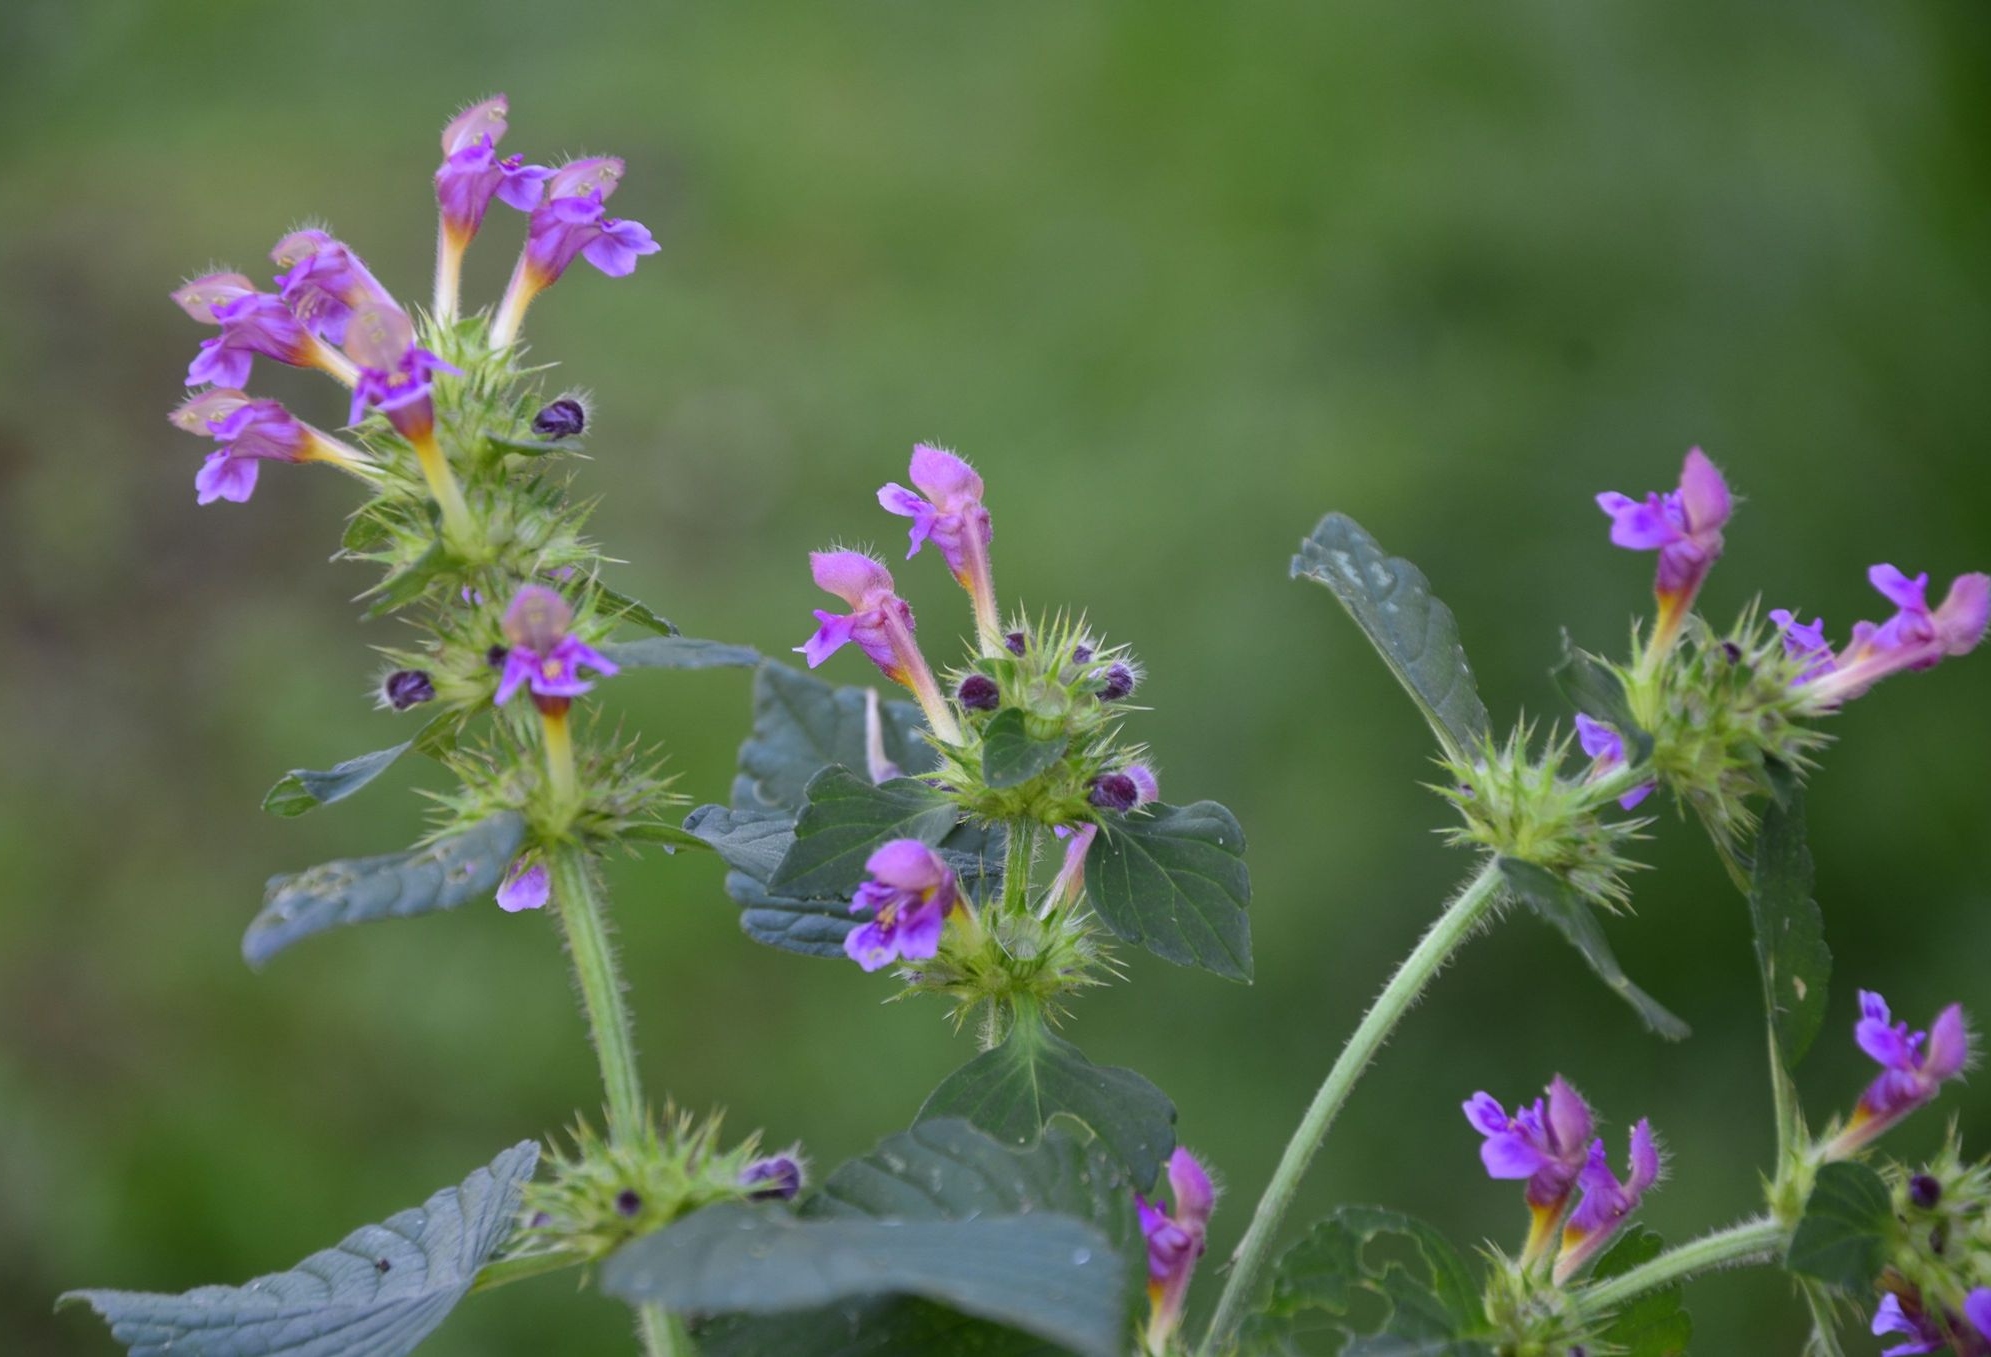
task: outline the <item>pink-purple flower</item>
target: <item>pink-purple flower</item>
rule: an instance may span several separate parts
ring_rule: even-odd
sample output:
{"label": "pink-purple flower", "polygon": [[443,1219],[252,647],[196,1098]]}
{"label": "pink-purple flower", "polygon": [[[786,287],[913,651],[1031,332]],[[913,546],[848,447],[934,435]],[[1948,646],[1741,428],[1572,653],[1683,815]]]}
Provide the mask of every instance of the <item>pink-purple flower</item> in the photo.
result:
{"label": "pink-purple flower", "polygon": [[530,856],[522,855],[511,863],[496,893],[496,901],[504,911],[514,913],[543,907],[550,898],[550,877],[545,864]]}
{"label": "pink-purple flower", "polygon": [[1180,1323],[1187,1292],[1197,1262],[1206,1250],[1208,1226],[1216,1201],[1216,1191],[1209,1174],[1190,1151],[1177,1147],[1166,1164],[1172,1209],[1137,1193],[1138,1218],[1148,1249],[1148,1290],[1151,1309],[1146,1341],[1150,1353],[1158,1355],[1166,1351],[1171,1337]]}
{"label": "pink-purple flower", "polygon": [[865,868],[872,878],[859,887],[850,906],[852,912],[871,911],[871,919],[849,932],[844,943],[847,954],[869,973],[897,960],[926,960],[937,954],[947,916],[960,899],[955,874],[934,849],[916,839],[899,839],[885,843],[869,856]]}
{"label": "pink-purple flower", "polygon": [[1822,618],[1805,625],[1785,609],[1773,610],[1770,616],[1782,628],[1787,652],[1807,662],[1797,681],[1820,709],[1829,709],[1866,692],[1878,681],[1895,673],[1929,668],[1944,658],[1968,653],[1980,643],[1991,620],[1991,575],[1971,573],[1956,577],[1941,605],[1932,609],[1927,602],[1928,574],[1909,575],[1884,562],[1869,568],[1869,581],[1897,610],[1884,623],[1856,622],[1848,647],[1836,654],[1824,639]]}
{"label": "pink-purple flower", "polygon": [[1576,1184],[1582,1196],[1563,1227],[1562,1244],[1552,1275],[1559,1286],[1581,1271],[1606,1245],[1640,1204],[1644,1194],[1659,1180],[1662,1165],[1658,1145],[1648,1120],[1641,1119],[1633,1126],[1630,1137],[1628,1177],[1621,1182],[1611,1170],[1603,1140],[1593,1141]]}
{"label": "pink-purple flower", "polygon": [[346,349],[359,365],[360,374],[353,393],[350,420],[356,424],[370,405],[381,410],[396,430],[419,448],[434,441],[433,377],[438,372],[461,375],[461,371],[414,343],[414,327],[404,311],[392,303],[365,299],[353,311],[347,333]]}
{"label": "pink-purple flower", "polygon": [[604,205],[619,184],[624,163],[616,157],[589,157],[564,164],[545,178],[545,197],[531,209],[527,240],[491,330],[493,343],[502,347],[515,339],[528,306],[536,295],[557,281],[578,256],[611,277],[631,274],[639,258],[660,250],[649,231],[638,222],[607,216]]}
{"label": "pink-purple flower", "polygon": [[1721,473],[1698,447],[1687,453],[1677,490],[1648,494],[1642,502],[1612,491],[1597,495],[1598,506],[1612,519],[1611,540],[1614,545],[1633,550],[1655,550],[1659,555],[1655,591],[1660,607],[1652,645],[1662,651],[1669,647],[1707,574],[1724,549],[1722,531],[1732,512],[1732,499]]}
{"label": "pink-purple flower", "polygon": [[502,626],[509,644],[493,702],[502,706],[522,687],[527,688],[542,710],[564,710],[572,698],[590,691],[593,683],[580,677],[579,671],[583,666],[605,677],[620,672],[616,664],[569,632],[573,619],[572,609],[557,591],[539,584],[522,585],[507,609]]}
{"label": "pink-purple flower", "polygon": [[275,276],[284,302],[310,332],[330,344],[344,345],[353,310],[367,302],[392,305],[392,298],[354,251],[321,228],[302,228],[283,237],[272,250],[272,259],[285,271]]}
{"label": "pink-purple flower", "polygon": [[1580,1174],[1588,1162],[1594,1119],[1583,1097],[1558,1074],[1546,1089],[1546,1096],[1516,1108],[1511,1117],[1497,1100],[1482,1090],[1462,1106],[1468,1122],[1482,1135],[1481,1158],[1488,1175],[1497,1180],[1526,1180],[1525,1197],[1533,1218],[1523,1261],[1531,1264],[1547,1253]]}
{"label": "pink-purple flower", "polygon": [[525,164],[522,154],[500,159],[494,148],[507,132],[508,102],[502,93],[469,106],[455,116],[443,130],[441,142],[445,157],[434,178],[443,231],[464,245],[476,234],[493,198],[527,214],[539,205],[546,183],[555,172],[547,167]]}
{"label": "pink-purple flower", "polygon": [[[1575,718],[1576,731],[1582,751],[1594,760],[1592,771],[1593,776],[1601,776],[1625,764],[1625,748],[1623,738],[1615,728],[1579,712]],[[1619,805],[1626,810],[1634,809],[1655,790],[1657,783],[1647,782],[1619,797]]]}
{"label": "pink-purple flower", "polygon": [[804,1182],[804,1167],[798,1155],[791,1152],[761,1158],[751,1163],[740,1173],[739,1184],[747,1189],[749,1198],[756,1200],[791,1200],[799,1194]]}
{"label": "pink-purple flower", "polygon": [[1864,1091],[1847,1126],[1826,1147],[1827,1158],[1844,1158],[1858,1151],[1937,1096],[1943,1083],[1962,1074],[1972,1061],[1973,1041],[1960,1003],[1943,1008],[1927,1031],[1911,1030],[1906,1022],[1895,1022],[1882,995],[1862,990],[1859,994],[1861,1013],[1854,1034],[1859,1047],[1882,1068],[1882,1072]]}
{"label": "pink-purple flower", "polygon": [[897,595],[890,571],[876,558],[852,549],[810,553],[811,573],[818,587],[846,601],[852,611],[843,615],[815,609],[818,629],[798,650],[813,669],[847,644],[856,644],[888,678],[909,688],[919,702],[935,735],[948,743],[959,743],[961,731],[915,639],[915,619],[911,608]]}
{"label": "pink-purple flower", "polygon": [[190,396],[170,417],[176,426],[214,439],[220,447],[208,456],[196,476],[197,502],[203,505],[216,501],[246,502],[255,490],[261,461],[299,462],[324,461],[363,476],[373,472],[371,459],[295,418],[276,400],[251,398],[236,388],[214,387]]}
{"label": "pink-purple flower", "polygon": [[260,292],[245,276],[233,273],[213,273],[191,280],[173,293],[174,299],[193,319],[218,326],[221,333],[201,342],[199,352],[189,367],[185,384],[241,388],[247,383],[258,355],[292,366],[319,368],[350,384],[354,377],[351,364],[311,333],[279,295]]}
{"label": "pink-purple flower", "polygon": [[919,494],[892,481],[878,491],[879,504],[893,514],[911,518],[909,559],[931,540],[940,550],[957,581],[969,591],[984,640],[993,641],[999,635],[988,545],[992,539],[992,520],[982,501],[984,492],[983,480],[966,461],[947,450],[921,443],[915,446],[908,473]]}

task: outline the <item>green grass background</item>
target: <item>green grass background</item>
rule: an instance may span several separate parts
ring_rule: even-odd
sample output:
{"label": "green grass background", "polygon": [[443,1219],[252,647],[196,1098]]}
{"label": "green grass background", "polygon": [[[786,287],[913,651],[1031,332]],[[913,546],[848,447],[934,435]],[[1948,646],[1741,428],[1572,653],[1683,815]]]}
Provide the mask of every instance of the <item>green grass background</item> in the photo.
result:
{"label": "green grass background", "polygon": [[[1991,413],[1991,13],[1975,0],[1201,5],[1184,3],[298,4],[14,0],[0,20],[0,1348],[33,1357],[114,1350],[90,1317],[49,1311],[64,1286],[184,1287],[277,1269],[598,1102],[550,921],[487,908],[322,938],[252,975],[235,950],[268,873],[406,843],[422,825],[413,768],[340,807],[285,823],[256,809],[274,776],[400,739],[365,689],[393,625],[357,622],[358,571],[325,566],[352,494],[337,477],[273,468],[252,506],[193,506],[198,446],[163,423],[199,334],[164,294],[211,259],[250,267],[297,220],[328,219],[409,300],[427,297],[436,129],[461,101],[502,88],[516,112],[507,151],[621,153],[631,168],[615,208],[652,226],[665,249],[622,282],[579,268],[533,311],[529,340],[600,401],[587,489],[623,585],[699,633],[784,653],[810,629],[806,549],[833,541],[902,541],[871,497],[921,437],[956,445],[986,473],[1005,600],[1082,609],[1150,666],[1141,720],[1172,797],[1225,800],[1249,831],[1259,976],[1248,989],[1130,955],[1130,983],[1083,1002],[1070,1032],[1096,1060],[1138,1066],[1178,1099],[1182,1134],[1228,1181],[1212,1255],[1228,1252],[1289,1129],[1355,1018],[1468,863],[1439,845],[1426,731],[1325,592],[1285,580],[1288,552],[1325,509],[1342,508],[1423,566],[1455,609],[1496,720],[1561,712],[1547,675],[1560,627],[1614,650],[1645,600],[1650,562],[1608,548],[1593,492],[1659,488],[1698,441],[1746,497],[1705,604],[1723,618],[1758,593],[1847,622],[1874,609],[1862,572],[1875,559],[1947,575],[1991,564],[1984,431]],[[1563,1070],[1622,1128],[1650,1114],[1671,1146],[1671,1176],[1645,1218],[1676,1239],[1747,1211],[1771,1141],[1747,918],[1694,829],[1665,808],[1616,944],[1630,971],[1697,1028],[1680,1047],[1650,1040],[1547,930],[1523,919],[1472,946],[1386,1051],[1305,1187],[1302,1216],[1357,1198],[1425,1213],[1466,1246],[1519,1239],[1518,1196],[1483,1179],[1457,1103],[1480,1086],[1511,1099]],[[972,1045],[877,976],[758,948],[739,934],[714,861],[658,857],[611,871],[649,1086],[834,1163],[900,1125]],[[1848,1038],[1856,985],[1880,988],[1917,1019],[1957,997],[1986,1012],[1986,659],[1892,681],[1843,715],[1812,800],[1821,894],[1840,971],[1803,1093],[1814,1118],[1850,1102],[1866,1073]],[[560,1277],[475,1300],[429,1346],[437,1355],[627,1352],[625,1313]],[[632,674],[602,698],[670,746],[688,792],[721,799],[748,713],[740,675]],[[1760,1271],[1697,1285],[1703,1353],[1794,1353],[1802,1327],[1785,1283]],[[959,594],[928,559],[901,572],[936,654],[968,624]],[[467,272],[472,300],[496,296],[520,228],[498,207]],[[258,383],[335,424],[335,392],[279,373]],[[1945,1097],[1984,1137],[1991,1100],[1982,1083]],[[1945,1111],[1897,1133],[1904,1154],[1936,1142]]]}

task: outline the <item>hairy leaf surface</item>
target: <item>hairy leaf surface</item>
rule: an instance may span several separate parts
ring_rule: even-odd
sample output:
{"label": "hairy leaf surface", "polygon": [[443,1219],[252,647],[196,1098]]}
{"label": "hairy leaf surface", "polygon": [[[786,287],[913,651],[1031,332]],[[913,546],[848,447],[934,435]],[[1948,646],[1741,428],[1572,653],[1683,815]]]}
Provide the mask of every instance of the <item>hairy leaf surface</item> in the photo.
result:
{"label": "hairy leaf surface", "polygon": [[1250,886],[1243,831],[1229,809],[1209,800],[1182,807],[1159,803],[1109,824],[1089,851],[1085,867],[1086,889],[1094,911],[1114,934],[1176,964],[1196,965],[1227,978],[1248,981],[1253,971],[1248,913]]}

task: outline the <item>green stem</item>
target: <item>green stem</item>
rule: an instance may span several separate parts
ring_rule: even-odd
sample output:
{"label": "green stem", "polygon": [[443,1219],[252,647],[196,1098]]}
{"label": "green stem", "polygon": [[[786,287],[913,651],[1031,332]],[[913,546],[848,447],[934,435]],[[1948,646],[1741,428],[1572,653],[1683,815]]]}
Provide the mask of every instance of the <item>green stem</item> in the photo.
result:
{"label": "green stem", "polygon": [[635,1059],[631,1027],[601,905],[595,893],[586,854],[576,846],[562,845],[551,851],[555,897],[600,1068],[606,1097],[608,1134],[611,1145],[634,1145],[645,1127],[644,1104]]}
{"label": "green stem", "polygon": [[558,1249],[500,1259],[481,1268],[476,1275],[471,1288],[473,1293],[487,1291],[519,1281],[582,1265],[586,1260],[581,1254]]}
{"label": "green stem", "polygon": [[1006,838],[1002,908],[1003,914],[1020,915],[1027,910],[1038,828],[1034,820],[1020,818],[1006,822],[1005,833]]}
{"label": "green stem", "polygon": [[680,1320],[656,1305],[650,1303],[639,1308],[639,1331],[643,1341],[646,1357],[691,1357],[697,1349]]}
{"label": "green stem", "polygon": [[1488,916],[1499,896],[1501,879],[1497,860],[1489,860],[1438,918],[1396,972],[1341,1051],[1289,1143],[1261,1199],[1236,1253],[1214,1317],[1200,1350],[1206,1356],[1223,1350],[1240,1324],[1279,1227],[1310,1164],[1360,1076],[1438,970]]}
{"label": "green stem", "polygon": [[1789,1229],[1769,1216],[1750,1219],[1666,1251],[1637,1267],[1583,1290],[1576,1299],[1584,1313],[1601,1317],[1643,1294],[1701,1273],[1724,1268],[1774,1261],[1782,1255],[1788,1243]]}

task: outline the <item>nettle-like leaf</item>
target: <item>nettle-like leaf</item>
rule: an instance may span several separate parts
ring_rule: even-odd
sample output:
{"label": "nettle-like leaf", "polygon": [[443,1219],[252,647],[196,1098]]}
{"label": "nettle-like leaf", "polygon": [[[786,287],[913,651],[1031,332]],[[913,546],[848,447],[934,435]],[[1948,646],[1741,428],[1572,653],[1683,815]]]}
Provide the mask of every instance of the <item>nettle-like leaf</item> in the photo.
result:
{"label": "nettle-like leaf", "polygon": [[490,816],[467,829],[412,851],[331,862],[301,872],[272,877],[266,887],[263,908],[249,925],[242,942],[243,957],[254,967],[301,939],[338,926],[450,909],[494,890],[525,835],[524,817],[509,811]]}
{"label": "nettle-like leaf", "polygon": [[794,843],[768,880],[768,886],[810,898],[854,889],[865,877],[864,863],[884,842],[911,838],[936,847],[958,826],[959,812],[954,804],[934,788],[912,778],[898,778],[877,785],[841,766],[831,766],[809,781],[805,804],[796,822]]}
{"label": "nettle-like leaf", "polygon": [[633,1303],[653,1302],[695,1318],[700,1349],[709,1357],[932,1351],[1024,1353],[1051,1350],[1119,1357],[1126,1351],[1136,1293],[1129,1259],[1143,1259],[1131,1184],[1112,1155],[1058,1130],[1027,1152],[1011,1150],[963,1121],[933,1121],[885,1140],[873,1153],[839,1167],[797,1213],[732,1205],[710,1208],[620,1250],[602,1269],[603,1290]]}
{"label": "nettle-like leaf", "polygon": [[599,647],[602,654],[618,665],[627,668],[702,669],[727,667],[752,668],[761,664],[764,658],[752,647],[667,634],[626,642],[606,642]]}
{"label": "nettle-like leaf", "polygon": [[1859,1162],[1845,1161],[1821,1165],[1804,1212],[1794,1232],[1784,1263],[1791,1272],[1818,1279],[1852,1294],[1867,1295],[1889,1254],[1898,1227],[1888,1186],[1874,1170]]}
{"label": "nettle-like leaf", "polygon": [[598,615],[609,620],[628,624],[661,636],[675,636],[680,633],[675,624],[632,597],[602,585],[597,581],[592,588]]}
{"label": "nettle-like leaf", "polygon": [[1242,828],[1227,808],[1208,800],[1181,807],[1159,803],[1109,824],[1087,854],[1085,870],[1086,893],[1097,916],[1117,936],[1176,964],[1196,965],[1226,978],[1248,981],[1253,971],[1248,914],[1250,887]]}
{"label": "nettle-like leaf", "polygon": [[1025,713],[1017,708],[1008,708],[995,715],[984,732],[983,775],[988,786],[999,789],[1020,786],[1050,769],[1062,758],[1069,744],[1069,738],[1062,734],[1047,740],[1034,738],[1027,731]]}
{"label": "nettle-like leaf", "polygon": [[239,1287],[207,1286],[179,1295],[100,1290],[69,1292],[61,1301],[88,1303],[111,1327],[113,1336],[138,1357],[403,1357],[440,1325],[514,1227],[522,1189],[537,1164],[537,1145],[523,1141],[472,1174],[461,1185],[436,1192],[424,1205],[354,1231],[336,1247],[311,1255],[290,1271],[262,1277]]}
{"label": "nettle-like leaf", "polygon": [[[1687,1352],[1693,1333],[1692,1320],[1683,1303],[1681,1286],[1676,1285],[1640,1294],[1619,1311],[1598,1338],[1623,1357],[1680,1357]],[[1659,1234],[1642,1226],[1632,1225],[1600,1258],[1590,1274],[1595,1282],[1623,1274],[1657,1256],[1665,1247]]]}
{"label": "nettle-like leaf", "polygon": [[1636,765],[1651,756],[1654,738],[1640,726],[1632,710],[1622,677],[1614,668],[1601,658],[1577,649],[1566,631],[1562,635],[1563,656],[1552,675],[1565,697],[1576,710],[1612,726],[1625,742],[1627,760]]}
{"label": "nettle-like leaf", "polygon": [[[867,768],[866,731],[867,689],[853,686],[835,687],[806,673],[771,663],[760,668],[754,683],[752,732],[741,748],[730,804],[739,809],[778,807],[800,811],[808,783],[827,766],[838,764],[855,769]],[[923,737],[923,719],[916,704],[895,700],[879,701],[883,753],[907,776],[919,776],[937,767],[938,759]]]}
{"label": "nettle-like leaf", "polygon": [[1480,1289],[1468,1267],[1448,1242],[1428,1225],[1396,1212],[1369,1206],[1342,1206],[1280,1255],[1264,1285],[1256,1310],[1241,1330],[1242,1351],[1253,1354],[1339,1353],[1342,1357],[1494,1357]]}
{"label": "nettle-like leaf", "polygon": [[1668,1040],[1683,1040],[1691,1034],[1689,1026],[1628,978],[1616,959],[1604,931],[1591,906],[1575,890],[1539,865],[1512,858],[1501,858],[1500,867],[1504,881],[1513,896],[1562,933],[1600,979],[1629,1004],[1648,1029]]}
{"label": "nettle-like leaf", "polygon": [[922,1123],[949,1117],[960,1117],[1008,1144],[1020,1147],[1035,1143],[1057,1116],[1076,1117],[1124,1165],[1136,1187],[1149,1191],[1175,1145],[1176,1106],[1160,1088],[1132,1069],[1096,1066],[1076,1046],[1053,1033],[1035,1013],[1019,1016],[1005,1040],[948,1076],[927,1099],[915,1120]]}
{"label": "nettle-like leaf", "polygon": [[265,811],[288,818],[346,799],[370,784],[408,752],[439,755],[454,747],[466,718],[461,712],[446,712],[429,721],[415,736],[395,746],[352,757],[327,770],[296,769],[289,772],[270,789],[261,805]]}
{"label": "nettle-like leaf", "polygon": [[1755,844],[1749,901],[1754,941],[1774,1043],[1785,1075],[1793,1074],[1824,1022],[1832,957],[1824,938],[1823,916],[1813,896],[1814,868],[1806,840],[1802,791],[1793,787],[1782,801],[1774,800],[1764,808]]}
{"label": "nettle-like leaf", "polygon": [[1350,517],[1330,512],[1303,542],[1291,565],[1292,577],[1311,579],[1326,586],[1354,619],[1418,706],[1449,756],[1463,764],[1484,742],[1490,723],[1459,639],[1456,621],[1449,608],[1431,593],[1428,579],[1408,560],[1387,556],[1377,542]]}

